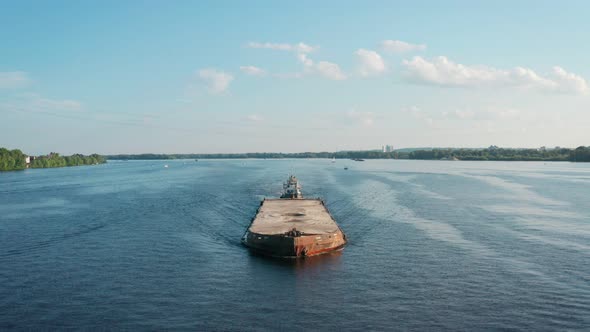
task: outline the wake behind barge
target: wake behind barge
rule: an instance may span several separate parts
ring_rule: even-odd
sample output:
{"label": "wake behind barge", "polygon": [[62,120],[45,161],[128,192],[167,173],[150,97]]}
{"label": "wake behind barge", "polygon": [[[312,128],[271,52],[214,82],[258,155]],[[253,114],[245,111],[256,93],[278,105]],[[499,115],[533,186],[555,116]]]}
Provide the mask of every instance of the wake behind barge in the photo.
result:
{"label": "wake behind barge", "polygon": [[242,238],[242,243],[254,251],[274,257],[293,258],[317,255],[342,249],[347,242],[346,237],[332,217],[321,199],[303,199],[298,181],[293,175],[284,185],[284,191],[280,199],[263,199],[248,229]]}

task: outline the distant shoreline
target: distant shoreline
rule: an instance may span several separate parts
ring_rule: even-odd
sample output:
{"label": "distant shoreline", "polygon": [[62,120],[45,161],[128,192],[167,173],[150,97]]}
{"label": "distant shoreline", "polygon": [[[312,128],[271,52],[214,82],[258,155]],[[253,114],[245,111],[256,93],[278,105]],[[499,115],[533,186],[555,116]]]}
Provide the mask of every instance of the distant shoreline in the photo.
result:
{"label": "distant shoreline", "polygon": [[[306,158],[291,158],[287,157],[285,158],[201,158],[200,161],[204,161],[243,160],[330,160],[331,158],[319,158],[314,157]],[[540,162],[563,163],[574,163],[573,161],[565,160],[501,160],[495,159],[493,160],[455,160],[458,161],[479,161],[486,162],[484,161],[495,162]],[[183,160],[187,161],[194,160],[191,158],[175,158],[173,159],[107,159],[107,162],[112,161],[122,162],[131,161],[172,161],[177,160],[181,161]],[[444,162],[450,160],[430,159],[406,159],[384,158],[367,158],[366,161],[375,160],[388,160],[411,161],[437,161]],[[339,161],[354,161],[354,159],[348,159],[344,158],[335,160]]]}
{"label": "distant shoreline", "polygon": [[205,159],[350,159],[354,160],[365,159],[384,159],[417,160],[478,161],[541,161],[545,162],[552,161],[590,162],[590,148],[581,146],[575,149],[564,148],[544,149],[509,149],[494,147],[482,149],[453,149],[449,148],[441,149],[436,148],[410,151],[411,152],[401,150],[389,152],[373,151],[355,151],[321,152],[284,153],[266,153],[192,154],[129,154],[107,155],[107,160],[144,160]]}

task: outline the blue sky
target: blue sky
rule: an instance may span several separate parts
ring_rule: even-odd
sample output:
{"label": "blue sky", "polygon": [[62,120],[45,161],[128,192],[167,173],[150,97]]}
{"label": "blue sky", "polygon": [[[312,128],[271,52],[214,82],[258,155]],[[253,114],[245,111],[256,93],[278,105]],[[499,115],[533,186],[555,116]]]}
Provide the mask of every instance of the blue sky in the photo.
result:
{"label": "blue sky", "polygon": [[584,1],[497,1],[485,4],[468,1],[368,2],[364,3],[301,1],[285,4],[274,2],[175,1],[77,2],[14,1],[0,4],[0,146],[19,148],[32,155],[52,151],[64,153],[182,153],[345,150],[372,149],[388,144],[398,147],[435,146],[474,147],[497,145],[509,147],[568,146],[588,145],[590,122],[590,44],[588,40],[590,4]]}

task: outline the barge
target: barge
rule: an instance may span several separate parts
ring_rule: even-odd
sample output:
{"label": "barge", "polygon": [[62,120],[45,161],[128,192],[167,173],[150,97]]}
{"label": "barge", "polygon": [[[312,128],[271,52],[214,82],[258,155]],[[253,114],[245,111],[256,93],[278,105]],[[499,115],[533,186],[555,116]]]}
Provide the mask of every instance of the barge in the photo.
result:
{"label": "barge", "polygon": [[312,256],[342,249],[347,242],[346,237],[331,215],[321,199],[309,199],[303,198],[298,180],[295,176],[290,176],[288,180],[283,186],[284,191],[280,198],[262,200],[256,214],[247,230],[242,238],[242,243],[253,251],[269,256],[287,258],[292,258]]}

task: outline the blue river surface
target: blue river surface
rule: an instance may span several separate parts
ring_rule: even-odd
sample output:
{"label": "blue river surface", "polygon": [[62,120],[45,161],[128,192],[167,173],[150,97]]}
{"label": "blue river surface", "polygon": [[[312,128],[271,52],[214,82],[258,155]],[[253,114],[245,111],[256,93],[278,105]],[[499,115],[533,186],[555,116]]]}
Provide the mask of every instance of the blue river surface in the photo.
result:
{"label": "blue river surface", "polygon": [[[223,160],[111,161],[103,165],[0,173],[0,330],[187,330],[194,331],[323,330],[533,330],[590,330],[590,164],[575,163],[376,160],[283,160]],[[297,260],[279,260],[254,255],[239,243],[262,198],[278,196],[290,172],[300,179],[305,197],[322,197],[350,241],[341,252]]]}

